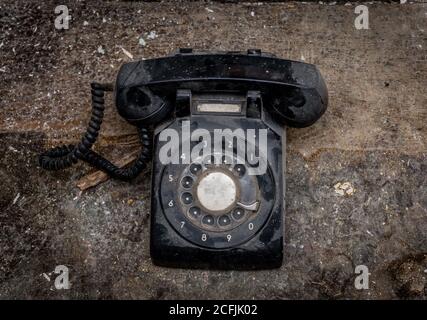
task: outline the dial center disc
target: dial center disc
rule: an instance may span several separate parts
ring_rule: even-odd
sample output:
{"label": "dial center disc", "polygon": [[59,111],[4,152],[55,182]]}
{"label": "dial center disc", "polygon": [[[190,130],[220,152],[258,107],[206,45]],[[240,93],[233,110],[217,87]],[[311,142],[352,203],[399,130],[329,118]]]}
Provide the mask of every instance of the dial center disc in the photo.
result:
{"label": "dial center disc", "polygon": [[237,188],[235,183],[233,179],[228,175],[222,172],[218,171],[214,171],[208,173],[201,178],[197,186],[197,196],[201,205],[207,209],[214,212],[217,211],[222,211],[226,209],[235,203],[237,194]]}

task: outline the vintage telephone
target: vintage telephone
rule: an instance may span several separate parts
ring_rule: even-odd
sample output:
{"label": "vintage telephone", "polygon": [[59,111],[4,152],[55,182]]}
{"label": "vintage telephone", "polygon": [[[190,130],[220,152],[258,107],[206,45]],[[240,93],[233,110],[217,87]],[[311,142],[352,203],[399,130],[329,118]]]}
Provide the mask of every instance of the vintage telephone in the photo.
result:
{"label": "vintage telephone", "polygon": [[[80,159],[118,179],[128,180],[137,176],[152,158],[151,223],[151,256],[155,264],[173,267],[227,269],[260,269],[280,267],[282,263],[284,194],[282,158],[285,151],[282,126],[303,127],[311,125],[325,112],[328,102],[327,88],[318,69],[313,65],[300,62],[280,59],[255,49],[244,52],[195,52],[191,49],[180,49],[175,55],[124,64],[119,71],[115,85],[92,83],[92,116],[86,133],[78,145],[57,147],[40,155],[40,166],[54,171],[68,167]],[[136,161],[128,167],[119,168],[90,149],[97,139],[104,112],[104,91],[114,91],[118,113],[137,128],[143,149]],[[201,134],[196,140],[190,135],[198,131],[210,135],[225,129],[219,150],[212,147],[209,153],[193,153],[195,146],[207,146],[209,139]],[[253,151],[242,155],[236,147],[238,141]],[[161,157],[178,158],[180,163],[164,162]],[[174,143],[173,136],[181,139]],[[261,132],[266,140],[261,141]]]}

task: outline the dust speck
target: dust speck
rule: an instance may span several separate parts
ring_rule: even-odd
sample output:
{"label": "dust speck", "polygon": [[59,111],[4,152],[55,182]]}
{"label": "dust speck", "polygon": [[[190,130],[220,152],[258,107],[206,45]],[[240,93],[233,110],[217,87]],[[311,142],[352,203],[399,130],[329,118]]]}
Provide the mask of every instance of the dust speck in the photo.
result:
{"label": "dust speck", "polygon": [[355,189],[351,184],[350,182],[339,182],[335,184],[334,187],[336,193],[342,196],[351,196],[354,194],[355,190]]}

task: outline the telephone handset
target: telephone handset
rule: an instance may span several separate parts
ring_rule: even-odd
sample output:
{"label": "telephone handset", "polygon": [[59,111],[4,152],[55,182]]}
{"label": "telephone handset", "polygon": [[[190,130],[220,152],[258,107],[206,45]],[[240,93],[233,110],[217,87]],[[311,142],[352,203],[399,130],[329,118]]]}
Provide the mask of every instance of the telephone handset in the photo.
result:
{"label": "telephone handset", "polygon": [[[58,147],[40,155],[40,165],[44,168],[54,170],[66,168],[81,159],[117,178],[127,180],[134,178],[145,168],[152,155],[151,226],[150,252],[153,262],[158,265],[174,267],[228,269],[260,269],[280,267],[282,263],[283,233],[283,203],[282,142],[282,126],[304,127],[312,124],[326,111],[328,100],[327,89],[321,74],[314,65],[282,59],[255,49],[244,52],[194,52],[190,49],[180,49],[175,55],[124,64],[119,71],[115,85],[92,83],[92,115],[87,132],[78,145]],[[125,169],[117,167],[91,149],[97,138],[104,112],[104,92],[114,90],[118,113],[137,128],[143,147],[138,159]]]}

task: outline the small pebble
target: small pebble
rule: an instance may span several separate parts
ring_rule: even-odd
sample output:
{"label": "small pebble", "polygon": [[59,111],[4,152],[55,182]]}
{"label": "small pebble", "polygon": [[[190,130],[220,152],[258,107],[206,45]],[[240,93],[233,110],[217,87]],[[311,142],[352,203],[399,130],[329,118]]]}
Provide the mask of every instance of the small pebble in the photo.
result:
{"label": "small pebble", "polygon": [[104,53],[105,55],[105,49],[101,46],[99,46],[97,50],[97,52],[103,55]]}
{"label": "small pebble", "polygon": [[158,36],[155,31],[150,31],[150,32],[147,37],[147,39],[153,40],[154,39],[158,37]]}

